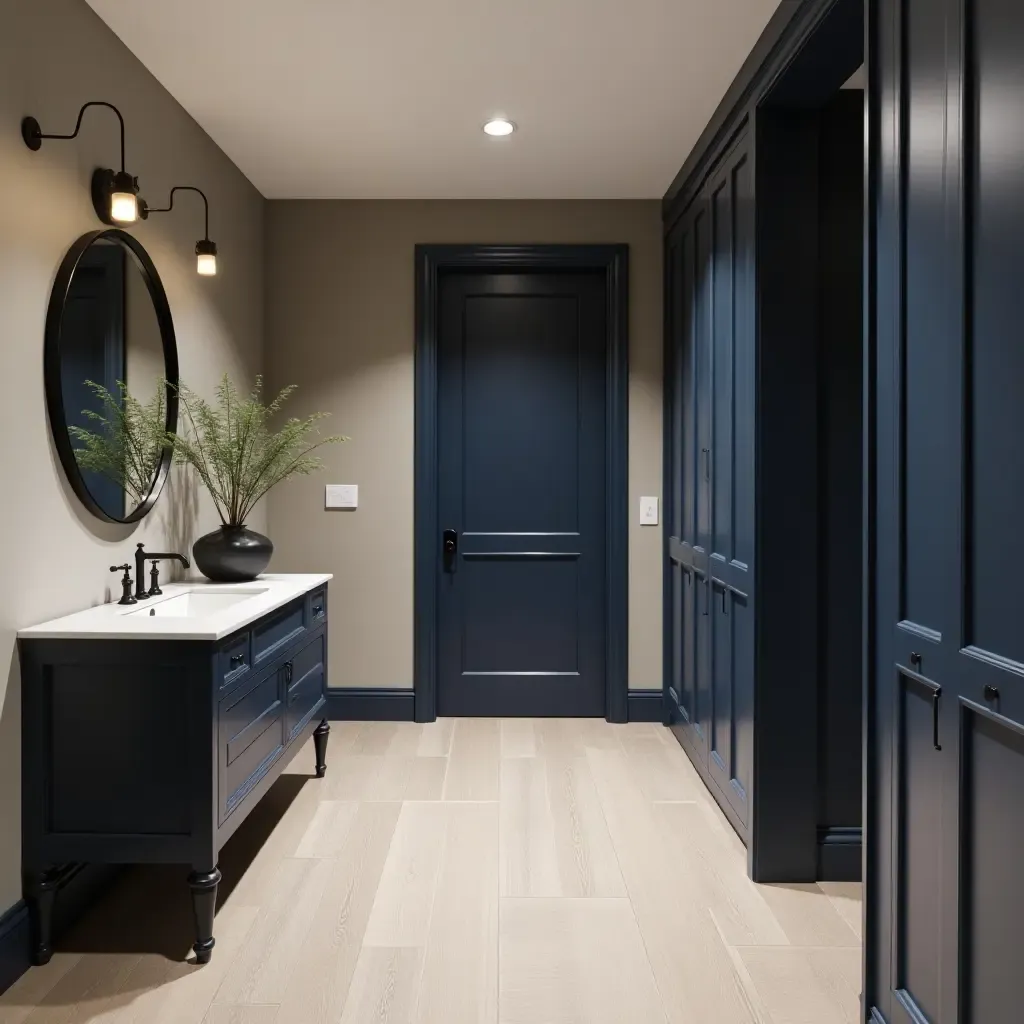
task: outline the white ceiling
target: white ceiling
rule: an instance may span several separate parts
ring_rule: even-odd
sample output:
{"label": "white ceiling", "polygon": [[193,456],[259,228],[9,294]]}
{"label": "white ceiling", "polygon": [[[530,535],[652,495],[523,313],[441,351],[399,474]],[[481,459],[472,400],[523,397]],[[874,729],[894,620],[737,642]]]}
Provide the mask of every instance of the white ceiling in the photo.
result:
{"label": "white ceiling", "polygon": [[[87,0],[93,8],[268,198],[642,198],[662,197],[780,0],[146,0]],[[505,114],[520,127],[509,139],[490,139],[479,126],[494,114]]]}

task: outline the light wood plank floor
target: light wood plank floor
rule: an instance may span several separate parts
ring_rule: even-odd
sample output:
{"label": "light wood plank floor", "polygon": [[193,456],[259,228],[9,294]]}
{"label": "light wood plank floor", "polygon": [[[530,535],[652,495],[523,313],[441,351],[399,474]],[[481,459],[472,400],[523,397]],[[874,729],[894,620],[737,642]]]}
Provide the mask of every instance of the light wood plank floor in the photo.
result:
{"label": "light wood plank floor", "polygon": [[457,720],[430,724],[334,723],[325,780],[311,778],[312,748],[301,753],[224,850],[214,960],[202,968],[184,959],[191,943],[188,895],[181,868],[133,868],[63,943],[49,966],[33,969],[0,998],[0,1024],[572,1024],[853,1024],[860,1018],[860,886],[850,885],[756,886],[745,877],[745,852],[671,735],[660,726],[571,720]]}

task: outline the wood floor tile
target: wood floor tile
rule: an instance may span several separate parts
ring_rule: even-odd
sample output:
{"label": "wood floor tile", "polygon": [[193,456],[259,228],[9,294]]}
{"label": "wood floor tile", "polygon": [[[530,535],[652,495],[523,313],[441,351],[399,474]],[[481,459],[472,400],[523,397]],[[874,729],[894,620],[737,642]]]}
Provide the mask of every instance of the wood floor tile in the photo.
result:
{"label": "wood floor tile", "polygon": [[503,719],[500,724],[501,740],[501,758],[511,758],[532,757],[536,755],[537,751],[534,732],[534,724],[531,719]]}
{"label": "wood floor tile", "polygon": [[843,918],[828,898],[822,899],[823,891],[815,883],[761,884],[757,888],[771,908],[791,944],[799,946],[860,946],[860,940],[857,934]]}
{"label": "wood floor tile", "polygon": [[859,1018],[859,1006],[851,1004],[848,994],[838,993],[822,979],[812,965],[806,950],[800,948],[777,947],[743,947],[739,952],[774,1024],[854,1024]]}
{"label": "wood floor tile", "polygon": [[252,1005],[235,1005],[219,1004],[211,1007],[210,1011],[204,1019],[203,1024],[275,1024],[279,1019],[279,1006],[270,1004]]}
{"label": "wood floor tile", "polygon": [[281,1023],[293,1024],[338,1024],[344,1009],[383,869],[393,838],[401,807],[398,803],[361,804],[340,854],[335,860],[319,906],[314,916],[285,994],[281,1002]]}
{"label": "wood floor tile", "polygon": [[369,799],[376,801],[430,800],[441,800],[448,761],[445,757],[390,756],[383,759],[383,763],[375,779],[369,788]]}
{"label": "wood floor tile", "polygon": [[360,955],[352,981],[341,1024],[411,1024],[422,967],[422,950],[414,948],[364,947]]}
{"label": "wood floor tile", "polygon": [[842,918],[860,939],[862,933],[862,917],[863,913],[862,896],[863,885],[858,882],[819,882],[818,886],[826,895]]}
{"label": "wood floor tile", "polygon": [[439,718],[431,723],[424,723],[421,727],[420,737],[416,752],[419,757],[431,757],[436,756],[445,757],[449,756],[454,726],[454,719],[448,718]]}
{"label": "wood floor tile", "polygon": [[667,1020],[629,900],[623,899],[502,899],[500,915],[500,1021],[504,1024],[544,1024],[579,1021],[589,1024],[619,1024],[630,1021],[658,1024]]}
{"label": "wood floor tile", "polygon": [[701,887],[672,868],[671,852],[656,819],[654,805],[648,802],[628,770],[628,756],[622,751],[591,750],[588,756],[626,886],[671,1024],[699,1024],[712,1019],[718,1024],[757,1024],[757,1015],[702,896]]}
{"label": "wood floor tile", "polygon": [[281,863],[272,897],[267,905],[261,908],[244,948],[230,968],[213,1001],[221,1003],[280,1003],[286,992],[292,971],[297,963],[305,939],[333,868],[333,860],[287,858]]}
{"label": "wood floor tile", "polygon": [[421,947],[425,944],[434,897],[437,874],[444,846],[448,809],[445,805],[409,802],[402,805],[392,841],[383,869],[364,938],[364,944],[391,947]]}
{"label": "wood floor tile", "polygon": [[311,821],[292,855],[299,858],[328,858],[336,856],[343,846],[348,832],[358,812],[359,803],[355,801],[337,801],[323,800],[319,805]]}
{"label": "wood floor tile", "polygon": [[478,1024],[853,1024],[861,1021],[860,885],[758,886],[746,877],[746,850],[670,732],[654,722],[610,725],[602,720],[439,720],[431,724],[333,722],[326,779],[314,779],[309,757],[297,757],[221,852],[224,875],[212,963],[193,963],[187,890],[178,872],[154,868],[131,870],[64,941],[50,965],[32,970],[0,998],[0,1024]]}
{"label": "wood floor tile", "polygon": [[449,806],[444,853],[439,873],[415,1018],[417,1024],[493,1024],[497,1019],[498,993],[498,807],[492,803],[462,803]]}
{"label": "wood floor tile", "polygon": [[499,722],[491,719],[459,719],[455,725],[444,791],[444,800],[497,800],[499,787],[500,733]]}
{"label": "wood floor tile", "polygon": [[696,803],[666,803],[655,805],[654,812],[666,840],[669,860],[695,891],[694,900],[710,910],[726,943],[733,945],[789,945],[790,941],[764,897],[747,877],[745,859],[738,856],[708,824],[708,819]]}

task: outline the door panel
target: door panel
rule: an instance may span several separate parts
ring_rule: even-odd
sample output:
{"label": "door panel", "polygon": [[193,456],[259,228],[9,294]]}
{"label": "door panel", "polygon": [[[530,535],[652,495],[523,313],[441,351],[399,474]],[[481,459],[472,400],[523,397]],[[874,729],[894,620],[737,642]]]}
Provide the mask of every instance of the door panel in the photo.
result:
{"label": "door panel", "polygon": [[669,681],[673,726],[683,745],[742,836],[748,824],[748,795],[753,758],[753,679],[754,627],[751,576],[754,547],[754,445],[753,200],[749,158],[742,138],[667,242],[669,317],[667,412],[674,430],[669,457],[671,607],[666,611],[672,635]]}
{"label": "door panel", "polygon": [[438,561],[438,714],[603,715],[605,700],[605,437],[606,333],[603,273],[500,273],[449,274],[441,278],[438,380],[439,518],[441,529],[456,531],[456,550]]}
{"label": "door panel", "polygon": [[1024,728],[976,707],[966,706],[962,709],[964,750],[962,792],[964,821],[962,850],[963,884],[960,894],[964,928],[965,976],[962,980],[965,1024],[1006,1024],[1020,1020],[1020,957],[1024,944],[1024,882],[1020,876],[1024,858],[1024,754]]}
{"label": "door panel", "polygon": [[[881,0],[882,116],[894,118],[900,129],[884,140],[882,153],[903,189],[879,192],[877,360],[877,681],[874,765],[882,820],[872,843],[868,943],[880,947],[895,933],[893,956],[872,962],[867,997],[890,1022],[923,1019],[940,1024],[1008,1024],[1019,1020],[1024,984],[1017,966],[1024,935],[1024,888],[1019,881],[1024,833],[1024,653],[1015,583],[1024,567],[1024,479],[1019,440],[1024,423],[1024,365],[1018,327],[1023,310],[1020,243],[1024,230],[1024,136],[1019,127],[1024,109],[1024,7],[1009,0]],[[933,686],[941,687],[937,737],[928,697]],[[903,264],[903,288],[881,268]],[[888,765],[900,768],[887,788]],[[924,1016],[912,1016],[911,999]]]}

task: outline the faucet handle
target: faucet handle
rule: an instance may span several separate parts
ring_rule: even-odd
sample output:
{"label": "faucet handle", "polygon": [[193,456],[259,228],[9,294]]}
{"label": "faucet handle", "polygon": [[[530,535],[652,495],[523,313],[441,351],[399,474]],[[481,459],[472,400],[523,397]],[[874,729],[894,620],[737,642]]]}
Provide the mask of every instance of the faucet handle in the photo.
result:
{"label": "faucet handle", "polygon": [[138,603],[132,592],[132,587],[133,581],[130,575],[130,565],[126,562],[125,564],[116,566],[111,566],[110,571],[114,573],[123,571],[124,574],[121,581],[122,587],[122,596],[118,603],[120,605],[128,605]]}

